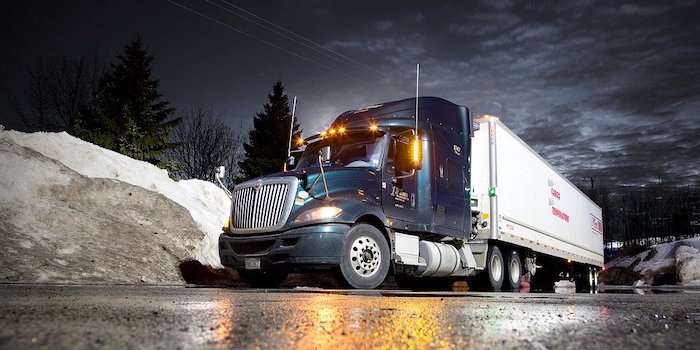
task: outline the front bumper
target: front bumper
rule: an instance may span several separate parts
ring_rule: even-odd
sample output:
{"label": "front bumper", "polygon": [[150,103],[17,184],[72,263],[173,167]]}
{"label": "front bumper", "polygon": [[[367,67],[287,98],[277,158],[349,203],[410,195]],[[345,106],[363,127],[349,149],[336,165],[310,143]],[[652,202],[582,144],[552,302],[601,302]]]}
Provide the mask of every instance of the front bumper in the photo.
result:
{"label": "front bumper", "polygon": [[324,224],[322,225],[305,227],[277,233],[247,236],[242,236],[222,234],[219,239],[219,250],[221,262],[224,266],[236,268],[244,268],[246,258],[252,258],[259,259],[261,269],[278,268],[287,265],[339,265],[341,258],[344,239],[351,226],[344,224]]}

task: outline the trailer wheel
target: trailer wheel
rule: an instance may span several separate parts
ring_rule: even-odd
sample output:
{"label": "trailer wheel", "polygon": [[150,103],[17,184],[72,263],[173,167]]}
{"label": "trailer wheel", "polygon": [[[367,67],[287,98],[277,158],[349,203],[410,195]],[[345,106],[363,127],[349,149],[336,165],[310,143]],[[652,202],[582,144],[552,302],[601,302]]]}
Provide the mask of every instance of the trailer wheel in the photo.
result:
{"label": "trailer wheel", "polygon": [[288,271],[285,269],[257,270],[236,269],[242,280],[253,288],[277,288],[285,280],[288,275]]}
{"label": "trailer wheel", "polygon": [[503,257],[501,252],[499,248],[495,245],[491,245],[488,250],[488,252],[486,268],[490,284],[494,291],[499,291],[503,284],[505,272],[505,266]]}
{"label": "trailer wheel", "polygon": [[380,285],[384,280],[388,274],[390,262],[389,252],[389,248],[386,240],[379,230],[373,226],[366,224],[357,224],[350,229],[345,239],[341,261],[339,268],[344,281],[352,287],[359,289],[373,289]]}
{"label": "trailer wheel", "polygon": [[517,251],[513,250],[508,256],[507,263],[507,267],[508,285],[511,290],[518,290],[522,279],[522,263],[520,259],[519,255]]}

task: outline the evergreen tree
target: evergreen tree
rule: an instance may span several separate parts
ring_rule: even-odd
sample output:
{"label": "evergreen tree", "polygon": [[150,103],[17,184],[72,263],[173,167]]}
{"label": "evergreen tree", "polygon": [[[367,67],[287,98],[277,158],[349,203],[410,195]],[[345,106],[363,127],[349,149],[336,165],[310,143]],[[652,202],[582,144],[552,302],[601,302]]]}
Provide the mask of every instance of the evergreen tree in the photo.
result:
{"label": "evergreen tree", "polygon": [[117,62],[110,65],[110,70],[100,82],[93,110],[86,112],[84,117],[78,122],[78,135],[86,140],[136,159],[147,161],[154,164],[163,165],[159,160],[160,156],[177,145],[170,142],[170,134],[173,128],[181,122],[179,118],[169,118],[174,111],[167,101],[162,100],[157,90],[159,81],[151,78],[151,64],[154,57],[146,51],[140,38],[125,45],[123,54],[118,56]]}
{"label": "evergreen tree", "polygon": [[[245,180],[264,175],[282,171],[284,163],[287,157],[291,117],[291,112],[287,96],[284,92],[283,82],[279,81],[273,87],[272,93],[268,95],[268,102],[264,104],[264,111],[256,114],[253,127],[249,132],[249,142],[244,143],[244,159],[239,162],[242,176],[239,180]],[[302,134],[298,123],[295,119],[293,129],[295,139]]]}

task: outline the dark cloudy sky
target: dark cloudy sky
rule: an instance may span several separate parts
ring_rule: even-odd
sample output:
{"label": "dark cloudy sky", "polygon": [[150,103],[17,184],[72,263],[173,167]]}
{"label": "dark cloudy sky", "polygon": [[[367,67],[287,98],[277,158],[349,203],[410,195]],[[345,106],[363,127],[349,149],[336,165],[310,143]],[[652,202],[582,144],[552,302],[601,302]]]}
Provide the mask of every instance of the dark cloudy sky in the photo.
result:
{"label": "dark cloudy sky", "polygon": [[[244,1],[230,0],[52,1],[3,1],[0,17],[3,26],[0,101],[2,122],[11,125],[8,97],[20,94],[30,65],[40,56],[97,54],[111,59],[128,39],[141,36],[154,56],[154,74],[160,81],[162,94],[177,108],[203,102],[238,125],[240,119],[249,127],[276,79],[282,80],[290,96],[299,96],[298,116],[306,135],[322,130],[340,112],[375,103],[414,96],[416,63],[421,63],[421,95],[439,96],[471,108],[476,115],[495,114],[561,172],[578,184],[585,177],[596,177],[612,186],[649,184],[659,181],[700,187],[700,3],[694,1],[404,1]],[[286,38],[266,29],[283,33]]]}

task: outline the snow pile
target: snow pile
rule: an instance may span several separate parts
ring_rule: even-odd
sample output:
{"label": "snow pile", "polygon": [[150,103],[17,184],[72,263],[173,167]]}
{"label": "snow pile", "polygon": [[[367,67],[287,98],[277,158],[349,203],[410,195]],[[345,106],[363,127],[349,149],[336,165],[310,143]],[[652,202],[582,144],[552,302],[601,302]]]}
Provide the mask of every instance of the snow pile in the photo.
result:
{"label": "snow pile", "polygon": [[641,285],[650,285],[665,284],[670,281],[684,285],[700,285],[700,237],[662,244],[652,246],[650,249],[636,255],[621,257],[606,264],[606,272],[623,269],[642,277],[636,282]]}
{"label": "snow pile", "polygon": [[[0,139],[8,139],[21,146],[29,148],[59,162],[78,173],[89,178],[104,178],[116,180],[157,192],[186,208],[201,230],[206,233],[197,250],[196,257],[201,263],[216,268],[221,268],[218,253],[218,238],[223,223],[228,215],[230,201],[222,189],[209,182],[198,180],[188,180],[176,182],[169,178],[167,172],[148,163],[136,160],[76,138],[66,133],[34,133],[28,134],[15,131],[3,131]],[[29,183],[38,183],[45,177],[44,181],[60,180],[63,176],[47,169],[36,169],[36,172],[28,175],[38,177]],[[12,190],[23,191],[21,187]],[[103,200],[109,201],[109,197]]]}
{"label": "snow pile", "polygon": [[675,251],[677,274],[679,284],[700,286],[700,250],[696,248],[687,246],[681,246]]}

